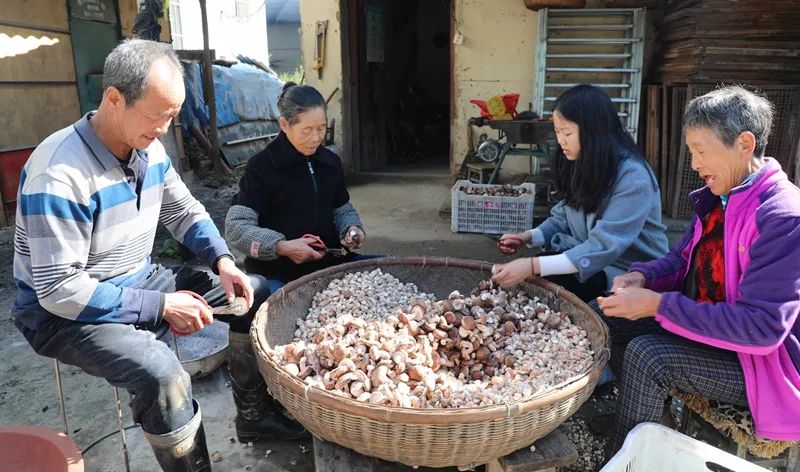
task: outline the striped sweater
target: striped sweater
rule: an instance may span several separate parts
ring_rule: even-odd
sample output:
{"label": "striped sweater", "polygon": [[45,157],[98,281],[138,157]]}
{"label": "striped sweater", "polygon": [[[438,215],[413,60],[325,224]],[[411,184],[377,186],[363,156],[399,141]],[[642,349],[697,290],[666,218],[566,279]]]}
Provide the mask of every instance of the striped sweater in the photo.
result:
{"label": "striped sweater", "polygon": [[133,151],[130,166],[135,169],[142,162],[138,196],[134,185],[128,184],[122,163],[100,142],[89,123],[91,112],[74,124],[51,135],[34,150],[21,174],[16,217],[14,276],[18,291],[10,313],[31,329],[38,329],[53,316],[93,323],[112,322],[150,326],[160,322],[165,298],[161,292],[136,288],[152,270],[150,258],[158,223],[162,222],[173,236],[211,266],[220,257],[231,253],[201,203],[195,200],[172,166],[158,139],[145,149]]}

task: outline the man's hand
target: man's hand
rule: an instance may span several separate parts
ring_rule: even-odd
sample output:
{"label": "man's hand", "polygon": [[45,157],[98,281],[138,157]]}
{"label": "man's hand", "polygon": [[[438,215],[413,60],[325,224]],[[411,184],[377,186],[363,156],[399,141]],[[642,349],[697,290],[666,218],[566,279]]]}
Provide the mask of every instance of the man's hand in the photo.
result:
{"label": "man's hand", "polygon": [[620,289],[625,288],[644,288],[646,283],[645,276],[640,272],[634,271],[615,277],[612,284],[611,292],[616,292]]}
{"label": "man's hand", "polygon": [[504,288],[512,287],[522,282],[527,278],[540,272],[538,258],[520,258],[508,263],[494,266],[492,280]]}
{"label": "man's hand", "polygon": [[661,301],[662,296],[661,294],[648,289],[632,287],[617,289],[612,296],[606,297],[597,297],[598,305],[606,316],[618,317],[633,320],[655,316]]}
{"label": "man's hand", "polygon": [[231,304],[236,296],[241,296],[245,298],[246,306],[248,310],[252,307],[254,297],[252,288],[249,277],[240,270],[235,264],[233,260],[227,257],[223,257],[218,260],[217,265],[221,285],[224,289],[226,294],[227,302]]}
{"label": "man's hand", "polygon": [[363,243],[365,239],[365,233],[360,227],[356,226],[350,226],[347,230],[344,238],[340,242],[342,246],[350,250],[354,250],[360,248]]}
{"label": "man's hand", "polygon": [[184,333],[193,333],[200,330],[205,326],[213,322],[213,316],[209,307],[200,300],[186,293],[165,293],[165,303],[163,317],[175,330]]}
{"label": "man's hand", "polygon": [[285,241],[279,241],[276,245],[276,252],[278,256],[289,258],[293,262],[298,264],[310,261],[314,261],[322,259],[324,254],[311,247],[310,244],[315,242],[315,239],[306,237]]}

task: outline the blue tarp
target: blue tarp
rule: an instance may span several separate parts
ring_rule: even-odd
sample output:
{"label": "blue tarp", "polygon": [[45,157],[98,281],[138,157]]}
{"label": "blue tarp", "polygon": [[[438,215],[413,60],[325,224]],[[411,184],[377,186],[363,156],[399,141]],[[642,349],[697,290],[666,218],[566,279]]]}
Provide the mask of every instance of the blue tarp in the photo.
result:
{"label": "blue tarp", "polygon": [[[217,124],[220,128],[232,125],[242,121],[267,120],[277,120],[279,116],[277,103],[283,84],[277,77],[253,66],[245,64],[237,64],[230,67],[212,65],[217,114]],[[203,96],[201,65],[196,62],[184,64],[186,76],[186,98],[181,113],[184,130],[196,123],[203,129],[207,127],[209,120],[208,108]]]}

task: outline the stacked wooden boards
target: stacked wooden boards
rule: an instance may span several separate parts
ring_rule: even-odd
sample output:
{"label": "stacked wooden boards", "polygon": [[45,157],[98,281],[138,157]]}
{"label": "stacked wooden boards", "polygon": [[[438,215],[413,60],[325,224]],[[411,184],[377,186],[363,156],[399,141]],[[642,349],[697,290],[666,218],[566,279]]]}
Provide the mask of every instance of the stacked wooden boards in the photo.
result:
{"label": "stacked wooden boards", "polygon": [[664,16],[658,25],[659,38],[663,46],[656,61],[655,81],[666,84],[687,83],[708,83],[731,82],[752,84],[796,84],[800,75],[800,2],[793,0],[670,0],[665,2]]}

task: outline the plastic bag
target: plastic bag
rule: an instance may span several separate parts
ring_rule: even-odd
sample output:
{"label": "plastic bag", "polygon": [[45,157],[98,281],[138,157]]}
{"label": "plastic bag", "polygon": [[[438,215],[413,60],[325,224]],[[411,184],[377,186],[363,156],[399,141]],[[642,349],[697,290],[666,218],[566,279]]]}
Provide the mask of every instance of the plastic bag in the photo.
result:
{"label": "plastic bag", "polygon": [[487,100],[471,99],[470,103],[477,105],[481,111],[481,116],[494,120],[510,120],[515,119],[517,115],[516,108],[519,98],[519,94],[515,93],[508,93],[494,96]]}

